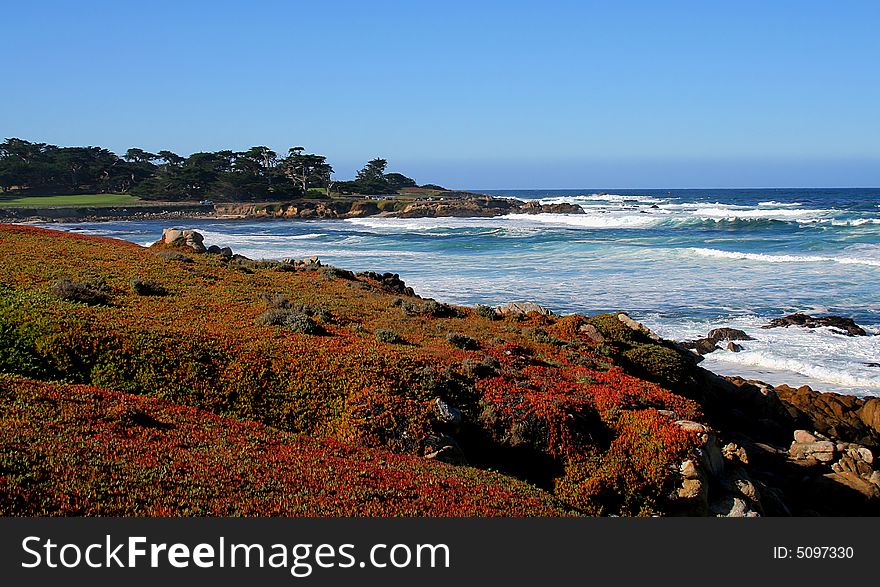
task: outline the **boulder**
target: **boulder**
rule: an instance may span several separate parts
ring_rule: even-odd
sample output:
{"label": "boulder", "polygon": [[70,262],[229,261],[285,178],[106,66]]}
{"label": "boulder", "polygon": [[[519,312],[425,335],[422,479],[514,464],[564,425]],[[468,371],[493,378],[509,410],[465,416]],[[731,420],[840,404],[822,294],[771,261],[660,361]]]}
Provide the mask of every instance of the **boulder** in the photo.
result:
{"label": "boulder", "polygon": [[742,346],[737,344],[732,341],[729,341],[726,346],[726,350],[733,352],[739,352],[743,350]]}
{"label": "boulder", "polygon": [[861,407],[857,411],[857,416],[863,424],[880,434],[880,399],[871,398],[873,399],[867,399]]}
{"label": "boulder", "polygon": [[849,455],[843,455],[840,459],[832,465],[832,470],[839,473],[849,472],[860,476],[869,479],[873,472],[871,465],[862,460],[853,457]]}
{"label": "boulder", "polygon": [[708,338],[703,338],[692,341],[688,341],[680,343],[680,346],[686,349],[692,350],[700,356],[711,353],[719,348],[717,345],[715,340]]}
{"label": "boulder", "polygon": [[639,322],[633,319],[626,313],[621,312],[616,315],[619,321],[631,329],[642,333],[655,342],[663,342],[663,339],[651,330]]}
{"label": "boulder", "polygon": [[579,326],[578,331],[581,335],[582,334],[595,343],[601,343],[605,341],[605,337],[602,334],[597,327],[591,324],[583,324]]}
{"label": "boulder", "polygon": [[748,456],[744,448],[734,443],[729,443],[722,448],[722,454],[727,461],[738,462],[742,464],[747,465],[749,461]]}
{"label": "boulder", "polygon": [[204,237],[199,233],[193,230],[187,230],[170,228],[163,230],[162,243],[168,246],[183,247],[188,247],[196,252],[203,253],[207,250],[203,244]]}
{"label": "boulder", "polygon": [[435,413],[440,421],[454,427],[458,427],[462,422],[462,415],[461,411],[439,398],[436,398],[434,403]]}
{"label": "boulder", "polygon": [[725,340],[732,341],[743,341],[754,340],[754,338],[750,336],[743,331],[735,328],[724,327],[722,328],[718,328],[708,331],[707,338],[717,342]]}
{"label": "boulder", "polygon": [[543,315],[552,315],[552,311],[533,302],[511,302],[495,308],[501,316],[512,315],[525,315],[533,313]]}
{"label": "boulder", "polygon": [[795,430],[794,435],[794,441],[797,443],[806,444],[818,442],[819,439],[817,437],[805,430]]}
{"label": "boulder", "polygon": [[759,517],[758,513],[750,509],[747,503],[743,498],[731,495],[727,495],[710,505],[710,511],[717,516],[722,517]]}
{"label": "boulder", "polygon": [[697,479],[699,476],[698,471],[696,465],[693,460],[687,459],[681,463],[680,468],[680,472],[681,476],[685,479]]}
{"label": "boulder", "polygon": [[815,442],[793,442],[789,450],[789,455],[795,460],[804,460],[812,458],[820,462],[829,462],[833,461],[836,452],[834,443],[823,440],[819,440]]}
{"label": "boulder", "polygon": [[800,428],[807,428],[821,434],[846,442],[851,442],[866,446],[880,446],[880,400],[874,399],[865,400],[852,396],[833,393],[823,393],[813,390],[808,386],[803,386],[796,389],[782,384],[773,389],[798,422]]}
{"label": "boulder", "polygon": [[837,332],[849,336],[866,336],[867,332],[855,323],[851,318],[847,318],[836,316],[824,316],[814,317],[800,313],[796,313],[780,318],[772,319],[769,323],[761,328],[769,328],[794,326],[810,328],[825,327],[829,327],[833,329]]}

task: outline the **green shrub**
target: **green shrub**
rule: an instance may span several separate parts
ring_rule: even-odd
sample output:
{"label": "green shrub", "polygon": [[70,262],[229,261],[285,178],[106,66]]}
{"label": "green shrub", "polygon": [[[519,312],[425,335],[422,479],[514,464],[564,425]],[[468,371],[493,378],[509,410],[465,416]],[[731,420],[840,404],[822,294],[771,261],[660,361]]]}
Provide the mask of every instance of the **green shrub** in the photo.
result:
{"label": "green shrub", "polygon": [[59,298],[67,301],[83,303],[89,305],[106,305],[109,301],[109,295],[110,289],[102,278],[95,278],[84,281],[76,281],[64,278],[56,282],[52,287],[50,291]]}
{"label": "green shrub", "polygon": [[449,333],[446,337],[447,342],[453,346],[465,350],[477,350],[480,346],[478,341],[466,335],[459,333]]}
{"label": "green shrub", "polygon": [[616,314],[599,314],[588,319],[588,322],[594,325],[609,341],[614,342],[628,344],[633,344],[645,341],[645,337],[625,325],[618,319]]}
{"label": "green shrub", "polygon": [[166,288],[154,280],[143,280],[135,277],[130,283],[133,291],[136,295],[143,296],[163,296],[168,294]]}
{"label": "green shrub", "polygon": [[315,335],[324,333],[323,328],[308,316],[294,309],[276,308],[265,310],[256,320],[257,325],[265,325],[280,326],[298,333]]}
{"label": "green shrub", "polygon": [[163,259],[177,261],[185,263],[194,263],[194,259],[183,254],[177,251],[169,250],[163,250],[155,254]]}
{"label": "green shrub", "polygon": [[355,281],[356,277],[353,272],[328,265],[329,266],[324,266],[319,270],[319,274],[323,277],[329,279],[343,279],[351,281]]}
{"label": "green shrub", "polygon": [[452,306],[432,300],[427,300],[422,302],[401,300],[400,305],[406,315],[411,316],[430,316],[438,318],[460,318],[464,316],[462,312]]}
{"label": "green shrub", "polygon": [[500,318],[500,317],[494,308],[486,305],[479,304],[474,307],[475,314],[483,318],[490,320],[496,320]]}
{"label": "green shrub", "polygon": [[375,332],[375,336],[378,342],[389,344],[404,344],[406,341],[399,335],[395,332],[391,330],[387,329],[377,329]]}
{"label": "green shrub", "polygon": [[693,364],[688,359],[678,352],[670,348],[654,344],[638,344],[623,353],[623,357],[634,367],[650,378],[675,383],[679,383],[683,381],[689,368]]}

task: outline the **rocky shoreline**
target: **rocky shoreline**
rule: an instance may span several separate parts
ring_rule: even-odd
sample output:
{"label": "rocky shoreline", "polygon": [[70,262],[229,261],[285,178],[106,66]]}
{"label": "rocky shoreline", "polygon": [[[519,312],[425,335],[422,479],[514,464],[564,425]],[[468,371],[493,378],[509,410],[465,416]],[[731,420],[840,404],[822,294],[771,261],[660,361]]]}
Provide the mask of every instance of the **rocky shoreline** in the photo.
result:
{"label": "rocky shoreline", "polygon": [[[715,328],[703,339],[689,343],[677,343],[662,338],[621,311],[615,321],[637,336],[678,354],[681,369],[671,370],[634,365],[634,373],[699,403],[704,413],[700,422],[668,414],[684,432],[696,434],[702,442],[695,456],[680,463],[679,472],[680,483],[670,502],[670,514],[739,517],[805,515],[880,515],[880,398],[862,398],[814,390],[809,387],[771,386],[765,382],[720,376],[698,365],[704,353],[715,349],[718,342],[751,339],[745,332],[731,328]],[[852,319],[833,316],[813,317],[797,314],[773,320],[767,327],[808,326],[823,325],[841,329],[841,334],[867,335]],[[532,302],[518,302],[484,310],[497,316],[553,316],[549,310]],[[205,252],[199,234],[192,231],[165,230],[160,246],[189,247],[196,253]],[[581,324],[579,333],[599,346],[615,342],[592,324]],[[380,278],[392,281],[398,294],[416,295],[395,275],[388,274]],[[311,259],[308,266],[320,266],[320,260]],[[457,410],[454,406],[444,406],[447,411]],[[457,448],[457,459],[465,458]]]}
{"label": "rocky shoreline", "polygon": [[148,203],[131,206],[87,207],[4,208],[0,204],[0,222],[93,222],[127,220],[248,219],[337,219],[370,217],[407,218],[446,217],[491,217],[512,214],[539,214],[543,213],[576,214],[585,213],[580,206],[565,203],[547,204],[510,198],[502,198],[470,192],[450,192],[431,197],[413,198],[389,198],[361,197],[330,199],[304,199],[290,202],[228,203],[205,204],[185,203]]}

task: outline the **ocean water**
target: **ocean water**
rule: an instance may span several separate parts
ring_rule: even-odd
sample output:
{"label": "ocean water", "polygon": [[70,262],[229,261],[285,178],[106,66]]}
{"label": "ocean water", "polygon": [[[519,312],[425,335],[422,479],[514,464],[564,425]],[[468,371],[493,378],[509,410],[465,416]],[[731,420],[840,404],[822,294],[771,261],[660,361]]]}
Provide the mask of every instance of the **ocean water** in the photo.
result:
{"label": "ocean water", "polygon": [[[453,303],[495,305],[514,300],[532,300],[561,313],[625,310],[665,337],[681,340],[704,336],[711,327],[727,326],[742,328],[757,340],[742,342],[743,352],[715,351],[702,364],[715,372],[857,395],[880,395],[880,336],[846,337],[825,329],[760,329],[771,318],[797,312],[850,316],[873,334],[880,333],[880,189],[620,190],[587,190],[497,191],[494,195],[580,204],[586,214],[515,215],[492,218],[365,219],[290,221],[186,221],[184,226],[204,233],[207,244],[217,244],[253,258],[298,258],[317,255],[325,262],[351,269],[396,272],[422,295]],[[146,245],[158,239],[168,220],[60,225],[67,230],[118,237]]]}

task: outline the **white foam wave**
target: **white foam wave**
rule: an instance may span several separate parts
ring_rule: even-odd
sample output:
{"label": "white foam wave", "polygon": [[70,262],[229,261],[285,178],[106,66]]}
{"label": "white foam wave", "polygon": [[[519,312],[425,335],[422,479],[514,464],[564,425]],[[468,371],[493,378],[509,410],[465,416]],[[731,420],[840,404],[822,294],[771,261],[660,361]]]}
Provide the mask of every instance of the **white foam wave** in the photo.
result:
{"label": "white foam wave", "polygon": [[553,196],[539,199],[539,202],[551,204],[560,203],[566,203],[579,204],[584,202],[591,203],[597,202],[618,203],[628,203],[633,204],[637,203],[656,204],[666,202],[667,200],[645,195],[626,195],[597,193],[595,194],[568,196]]}
{"label": "white foam wave", "polygon": [[836,257],[805,255],[775,255],[729,251],[707,248],[688,248],[684,250],[706,257],[754,261],[770,263],[818,263],[827,262],[843,264],[862,265],[880,267],[880,259],[874,259],[850,257]]}
{"label": "white foam wave", "polygon": [[803,204],[796,202],[780,202],[770,200],[772,201],[767,201],[759,202],[757,206],[764,207],[774,207],[778,208],[789,207],[798,207]]}
{"label": "white foam wave", "polygon": [[760,209],[743,207],[721,206],[715,205],[710,207],[700,207],[693,211],[693,215],[703,218],[720,218],[729,220],[746,219],[774,219],[787,220],[805,218],[814,218],[821,219],[835,212],[831,210],[814,209],[768,208]]}
{"label": "white foam wave", "polygon": [[[855,395],[880,395],[880,369],[871,365],[880,362],[880,336],[850,337],[838,334],[829,328],[802,328],[798,327],[762,329],[771,317],[750,315],[711,320],[679,320],[663,319],[657,316],[644,318],[644,323],[665,337],[680,340],[691,340],[702,337],[711,329],[726,326],[742,329],[755,340],[736,342],[743,349],[738,353],[721,348],[705,356],[701,366],[720,374],[761,380],[771,384],[808,385],[819,391],[832,391]],[[877,325],[866,325],[865,330],[875,334],[878,330]],[[827,309],[814,308],[810,313],[826,313]]]}
{"label": "white foam wave", "polygon": [[822,383],[844,386],[862,390],[866,393],[876,390],[880,390],[880,375],[872,377],[849,372],[831,366],[818,364],[790,356],[783,356],[772,352],[758,351],[743,351],[734,353],[729,351],[716,351],[704,362],[706,367],[711,369],[711,364],[721,362],[751,368],[765,369],[773,371],[794,373],[816,381],[819,385],[813,384],[818,390],[822,391]]}

